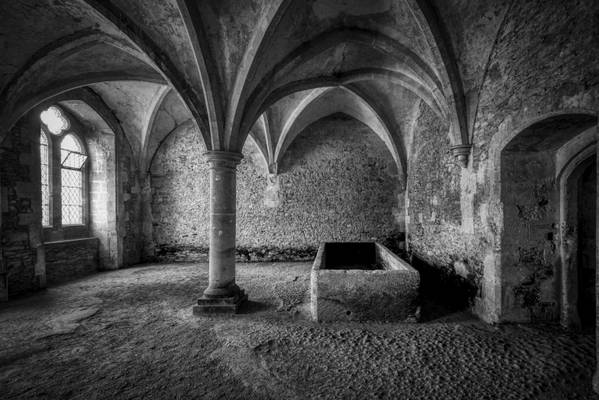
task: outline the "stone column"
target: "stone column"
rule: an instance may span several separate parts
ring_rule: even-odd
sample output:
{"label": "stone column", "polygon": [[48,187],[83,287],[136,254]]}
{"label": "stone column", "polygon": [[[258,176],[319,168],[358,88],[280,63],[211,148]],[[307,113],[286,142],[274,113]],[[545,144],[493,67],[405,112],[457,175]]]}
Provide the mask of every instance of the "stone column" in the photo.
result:
{"label": "stone column", "polygon": [[209,284],[203,295],[194,307],[194,314],[213,313],[233,313],[237,312],[241,303],[247,299],[246,294],[235,284],[235,253],[236,231],[236,168],[243,156],[238,153],[219,151],[210,151],[205,154],[210,166],[210,233],[209,266]]}

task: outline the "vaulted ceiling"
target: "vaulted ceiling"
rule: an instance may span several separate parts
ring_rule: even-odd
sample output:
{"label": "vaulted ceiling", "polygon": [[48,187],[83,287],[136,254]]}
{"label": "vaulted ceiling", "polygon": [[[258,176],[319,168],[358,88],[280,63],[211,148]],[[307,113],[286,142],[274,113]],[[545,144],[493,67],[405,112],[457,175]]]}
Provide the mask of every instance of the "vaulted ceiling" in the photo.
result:
{"label": "vaulted ceiling", "polygon": [[0,130],[2,134],[32,107],[70,89],[86,86],[100,95],[119,119],[132,147],[145,157],[177,125],[191,121],[198,126],[208,149],[241,151],[248,134],[252,136],[273,170],[295,136],[310,122],[340,111],[369,125],[386,144],[399,166],[405,166],[415,112],[421,103],[428,105],[438,117],[449,122],[451,144],[469,144],[473,116],[493,44],[513,0],[310,0],[23,0],[0,2]]}

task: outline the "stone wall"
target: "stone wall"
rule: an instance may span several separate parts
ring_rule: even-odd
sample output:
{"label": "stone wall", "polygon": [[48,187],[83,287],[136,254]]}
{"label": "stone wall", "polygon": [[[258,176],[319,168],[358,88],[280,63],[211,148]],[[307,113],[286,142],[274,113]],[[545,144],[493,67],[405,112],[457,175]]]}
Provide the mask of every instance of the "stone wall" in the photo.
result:
{"label": "stone wall", "polygon": [[53,284],[58,283],[78,278],[98,271],[98,238],[85,238],[79,239],[45,243],[45,255],[47,284]]}
{"label": "stone wall", "polygon": [[[38,183],[40,178],[39,159],[39,126],[32,118],[23,118],[11,131],[0,145],[0,185],[2,221],[0,240],[2,262],[8,273],[8,291],[10,296],[37,289],[45,286],[45,278],[43,264],[42,229],[41,224],[41,194]],[[37,135],[31,135],[30,132],[37,132]]]}
{"label": "stone wall", "polygon": [[555,111],[586,108],[595,113],[599,91],[599,48],[595,43],[599,28],[596,22],[599,11],[599,6],[595,0],[571,1],[554,0],[516,2],[507,16],[507,23],[499,33],[480,96],[480,103],[474,131],[474,141],[476,145],[475,160],[484,159],[492,137],[504,129],[516,128],[531,119]]}
{"label": "stone wall", "polygon": [[461,231],[461,213],[460,192],[461,168],[451,153],[448,126],[435,115],[428,106],[422,105],[415,132],[411,157],[409,163],[408,189],[409,245],[411,253],[428,262],[438,266],[452,268],[456,261],[470,262],[476,266],[478,260],[470,260],[467,244]]}
{"label": "stone wall", "polygon": [[[183,260],[207,259],[209,219],[209,174],[208,167],[202,155],[206,150],[200,134],[190,123],[174,131],[161,145],[153,160],[151,167],[151,191],[152,239],[154,243],[155,254],[158,259]],[[145,254],[146,258],[151,258],[154,254]]]}
{"label": "stone wall", "polygon": [[[401,187],[396,167],[390,153],[377,135],[364,125],[354,120],[337,116],[320,121],[310,126],[296,138],[287,151],[279,168],[279,177],[268,184],[260,168],[247,157],[240,170],[238,187],[239,205],[238,219],[240,228],[240,245],[252,248],[266,245],[282,248],[317,248],[320,242],[374,240],[385,242],[399,235],[400,228],[396,221],[401,213],[398,207]],[[271,206],[265,206],[263,199],[266,186],[276,186],[270,193]],[[273,202],[273,196],[279,201]]]}
{"label": "stone wall", "polygon": [[407,214],[408,249],[412,263],[421,273],[421,295],[432,298],[451,309],[460,309],[474,305],[475,298],[480,295],[481,276],[483,275],[479,238],[471,233],[464,232],[462,225],[462,203],[461,198],[462,168],[451,152],[451,145],[447,123],[434,114],[428,106],[423,104],[420,109],[413,136],[412,146],[409,160],[406,204]]}
{"label": "stone wall", "polygon": [[[318,122],[307,128],[292,144],[279,167],[279,176],[268,177],[255,147],[249,141],[244,148],[245,157],[238,169],[237,257],[241,260],[308,260],[313,258],[320,242],[331,241],[378,240],[397,247],[401,229],[398,221],[403,211],[398,208],[403,195],[393,159],[383,143],[370,129],[358,122],[338,115]],[[187,126],[176,131],[164,141],[154,159],[151,167],[153,234],[157,259],[180,260],[204,259],[207,253],[208,241],[208,168],[202,156],[205,149],[199,134],[193,127]]]}
{"label": "stone wall", "polygon": [[118,232],[120,250],[122,255],[122,265],[126,266],[140,262],[142,257],[141,208],[142,193],[139,175],[139,167],[135,158],[132,153],[131,147],[123,135],[116,135],[117,149],[117,169],[118,173],[117,182],[117,215],[119,216],[117,228]]}
{"label": "stone wall", "polygon": [[[473,157],[468,169],[462,172],[462,202],[469,215],[464,216],[469,225],[467,230],[473,232],[478,241],[477,252],[483,263],[482,301],[476,312],[488,321],[528,320],[532,314],[522,301],[516,301],[513,291],[519,284],[526,284],[529,274],[516,275],[510,274],[513,259],[501,257],[504,252],[511,253],[512,249],[504,248],[503,238],[508,237],[514,220],[505,219],[504,212],[513,208],[515,199],[502,199],[502,150],[520,131],[532,123],[554,114],[578,112],[597,113],[599,95],[598,64],[599,48],[595,45],[598,27],[596,21],[599,10],[597,2],[590,0],[576,2],[576,7],[569,1],[550,0],[540,1],[514,2],[498,35],[482,85],[477,108],[473,109]],[[537,252],[543,252],[547,228],[539,232]],[[509,282],[502,282],[509,276]]]}
{"label": "stone wall", "polygon": [[558,319],[558,300],[559,247],[559,188],[555,179],[555,166],[553,152],[505,152],[502,158],[502,200],[505,205],[504,212],[504,227],[502,240],[503,290],[503,300],[505,305],[504,318],[511,320],[545,320],[554,321]]}
{"label": "stone wall", "polygon": [[116,210],[117,205],[116,196],[116,163],[115,134],[111,131],[96,131],[86,137],[90,160],[89,168],[90,230],[90,236],[99,238],[98,247],[98,260],[100,269],[117,269],[121,262],[118,250],[118,240],[116,230],[117,219]]}

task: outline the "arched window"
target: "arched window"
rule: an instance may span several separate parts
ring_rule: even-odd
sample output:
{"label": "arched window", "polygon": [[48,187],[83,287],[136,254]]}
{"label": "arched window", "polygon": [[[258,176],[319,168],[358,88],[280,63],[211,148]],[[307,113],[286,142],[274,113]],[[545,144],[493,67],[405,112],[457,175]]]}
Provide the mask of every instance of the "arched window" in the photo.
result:
{"label": "arched window", "polygon": [[[84,225],[87,223],[86,212],[87,208],[86,181],[85,165],[87,157],[84,144],[78,136],[74,133],[71,122],[59,106],[51,106],[40,114],[40,118],[43,124],[40,135],[40,159],[42,203],[42,226],[47,227],[52,227]],[[56,157],[60,153],[60,158]]]}
{"label": "arched window", "polygon": [[49,152],[49,145],[47,136],[42,130],[40,133],[40,156],[41,178],[42,216],[42,225],[46,227],[51,225],[50,216],[50,175]]}
{"label": "arched window", "polygon": [[79,140],[74,134],[70,133],[65,136],[61,142],[61,199],[62,221],[62,225],[76,225],[84,223],[83,215],[84,207],[84,176],[82,170],[87,157]]}

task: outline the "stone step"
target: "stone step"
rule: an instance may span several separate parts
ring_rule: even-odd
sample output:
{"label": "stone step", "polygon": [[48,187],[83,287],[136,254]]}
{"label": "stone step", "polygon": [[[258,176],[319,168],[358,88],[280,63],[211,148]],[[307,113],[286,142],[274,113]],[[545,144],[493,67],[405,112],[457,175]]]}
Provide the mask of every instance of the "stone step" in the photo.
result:
{"label": "stone step", "polygon": [[237,313],[242,304],[249,299],[247,295],[242,289],[239,293],[232,297],[214,298],[203,296],[197,300],[197,305],[194,305],[193,310],[194,315],[214,314],[233,313]]}

